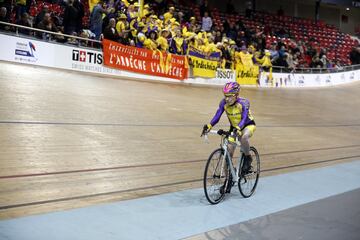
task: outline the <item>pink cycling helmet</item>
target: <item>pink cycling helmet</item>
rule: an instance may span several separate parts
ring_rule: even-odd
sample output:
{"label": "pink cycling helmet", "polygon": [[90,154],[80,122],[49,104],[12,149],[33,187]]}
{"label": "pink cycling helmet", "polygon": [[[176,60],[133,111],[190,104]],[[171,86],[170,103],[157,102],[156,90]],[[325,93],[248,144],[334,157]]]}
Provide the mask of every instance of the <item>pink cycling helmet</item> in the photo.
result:
{"label": "pink cycling helmet", "polygon": [[230,82],[226,83],[223,89],[223,93],[226,94],[235,94],[239,92],[240,90],[240,85],[236,82]]}

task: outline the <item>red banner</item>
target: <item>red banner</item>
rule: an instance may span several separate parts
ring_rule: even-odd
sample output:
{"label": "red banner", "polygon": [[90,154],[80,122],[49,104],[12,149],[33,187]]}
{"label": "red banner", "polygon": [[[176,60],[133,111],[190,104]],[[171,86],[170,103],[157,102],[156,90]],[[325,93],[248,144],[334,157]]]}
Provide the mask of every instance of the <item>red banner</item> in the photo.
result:
{"label": "red banner", "polygon": [[104,39],[103,44],[103,51],[104,65],[118,69],[131,71],[146,74],[177,79],[183,80],[183,79],[187,78],[187,71],[188,73],[186,58],[187,57],[158,51],[153,51],[145,49],[128,46]]}

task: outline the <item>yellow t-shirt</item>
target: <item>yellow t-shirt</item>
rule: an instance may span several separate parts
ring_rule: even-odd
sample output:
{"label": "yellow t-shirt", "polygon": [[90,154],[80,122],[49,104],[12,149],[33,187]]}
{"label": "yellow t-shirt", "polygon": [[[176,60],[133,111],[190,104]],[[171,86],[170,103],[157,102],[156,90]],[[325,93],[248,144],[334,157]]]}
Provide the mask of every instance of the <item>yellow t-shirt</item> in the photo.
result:
{"label": "yellow t-shirt", "polygon": [[159,36],[157,40],[156,41],[156,42],[160,48],[161,51],[168,51],[169,47],[169,45],[167,39],[163,38],[165,37]]}
{"label": "yellow t-shirt", "polygon": [[116,25],[116,29],[118,33],[122,33],[125,29],[126,31],[126,26],[124,22],[122,21],[118,21]]}
{"label": "yellow t-shirt", "polygon": [[173,14],[169,12],[167,12],[163,15],[164,17],[164,22],[167,23],[169,19],[170,20],[173,16]]}

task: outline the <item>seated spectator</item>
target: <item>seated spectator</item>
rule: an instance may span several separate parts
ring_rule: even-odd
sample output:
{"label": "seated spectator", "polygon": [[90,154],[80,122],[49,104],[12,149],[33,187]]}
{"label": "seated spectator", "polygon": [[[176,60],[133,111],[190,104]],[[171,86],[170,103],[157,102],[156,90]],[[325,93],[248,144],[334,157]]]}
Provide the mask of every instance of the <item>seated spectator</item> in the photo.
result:
{"label": "seated spectator", "polygon": [[343,68],[339,60],[336,60],[336,63],[334,64],[334,68],[338,70],[343,70]]}
{"label": "seated spectator", "polygon": [[44,17],[46,13],[49,13],[49,10],[47,5],[44,5],[42,9],[35,18],[34,22],[34,26],[38,26],[38,25],[42,20],[43,22]]}
{"label": "seated spectator", "polygon": [[[0,21],[5,22],[9,22],[9,18],[7,14],[7,9],[5,7],[1,7],[0,12]],[[4,30],[8,31],[10,28],[10,26],[5,25],[1,24],[0,26],[0,30]]]}
{"label": "seated spectator", "polygon": [[[25,12],[25,14],[24,12],[21,18],[17,23],[19,25],[28,27],[32,27],[32,26],[31,22],[29,18],[29,14]],[[29,35],[31,34],[31,31],[28,29],[23,28],[20,28],[19,27],[18,32],[22,34]]]}
{"label": "seated spectator", "polygon": [[[53,22],[51,18],[50,13],[46,13],[44,16],[43,20],[37,25],[37,28],[53,32],[57,32],[59,31],[57,27]],[[47,33],[38,32],[37,35],[40,38],[45,39],[49,39],[50,37],[51,36]]]}
{"label": "seated spectator", "polygon": [[[87,39],[95,39],[95,34],[91,32],[91,31],[87,29],[82,29],[79,35],[79,37],[81,37]],[[80,40],[80,45],[83,46],[89,46],[89,41],[84,40]]]}
{"label": "seated spectator", "polygon": [[320,59],[318,55],[314,56],[314,57],[310,65],[311,68],[321,68],[323,67],[323,63]]}

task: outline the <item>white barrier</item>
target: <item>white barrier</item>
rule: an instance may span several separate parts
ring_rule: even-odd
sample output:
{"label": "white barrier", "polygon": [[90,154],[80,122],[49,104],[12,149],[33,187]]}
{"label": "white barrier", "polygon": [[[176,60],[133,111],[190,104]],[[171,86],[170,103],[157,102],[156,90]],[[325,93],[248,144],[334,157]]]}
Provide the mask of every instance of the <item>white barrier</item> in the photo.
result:
{"label": "white barrier", "polygon": [[[109,68],[103,65],[103,56],[101,51],[97,50],[61,44],[40,41],[33,39],[22,38],[4,34],[0,34],[0,60],[62,69],[79,71],[83,72],[127,78],[141,79],[155,81],[180,82],[193,84],[214,85],[222,85],[229,81],[235,81],[236,75],[233,70],[225,69],[217,69],[216,78],[212,79],[200,78],[190,78],[183,81],[161,77],[157,77]],[[346,72],[323,74],[295,74],[273,73],[273,81],[267,81],[267,74],[262,74],[260,78],[260,87],[304,87],[327,86],[357,81],[360,80],[360,70]]]}
{"label": "white barrier", "polygon": [[268,77],[268,73],[261,74],[260,79],[260,85],[263,87],[312,87],[331,86],[336,85],[353,82],[359,80],[360,80],[360,70],[353,71],[341,72],[331,73],[313,74],[309,74],[295,73],[297,74],[289,73],[273,73],[273,79],[271,82]]}

